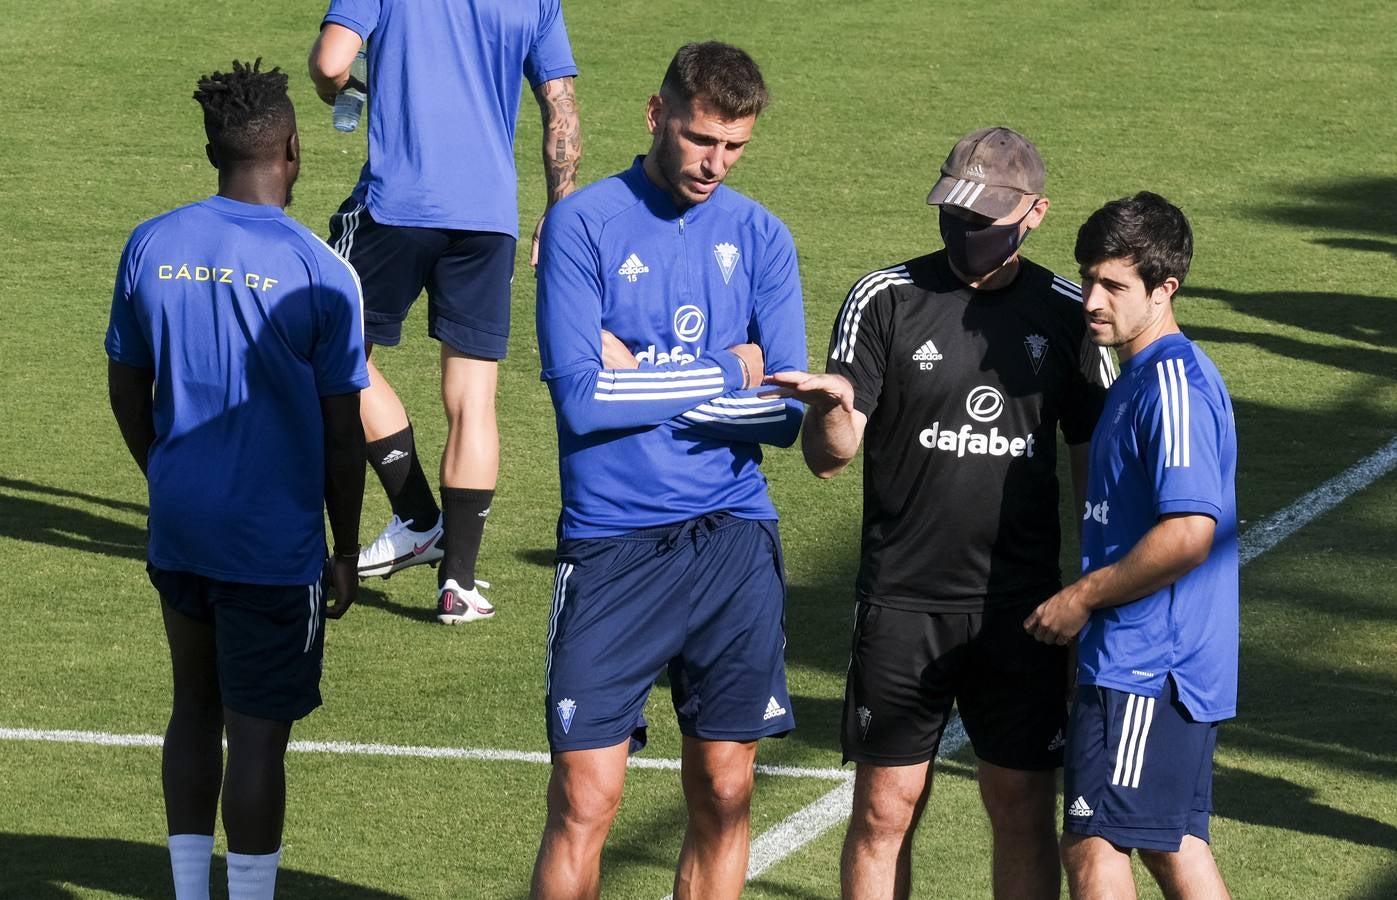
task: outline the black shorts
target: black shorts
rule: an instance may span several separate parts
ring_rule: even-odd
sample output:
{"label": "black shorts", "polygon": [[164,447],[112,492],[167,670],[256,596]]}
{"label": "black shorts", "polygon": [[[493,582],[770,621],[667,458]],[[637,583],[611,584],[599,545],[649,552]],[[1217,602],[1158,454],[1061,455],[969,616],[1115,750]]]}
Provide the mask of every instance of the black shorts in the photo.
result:
{"label": "black shorts", "polygon": [[425,286],[428,293],[428,334],[463,354],[497,361],[506,355],[510,318],[510,287],[513,276],[516,239],[501,233],[386,225],[375,222],[364,204],[350,197],[330,219],[330,245],[353,266],[360,280],[364,298],[364,338],[368,344],[394,346],[401,341],[402,321]]}
{"label": "black shorts", "polygon": [[1002,604],[978,613],[917,613],[859,602],[842,719],[843,759],[889,766],[922,763],[935,757],[954,702],[978,759],[1006,768],[1032,771],[1053,769],[1062,766],[1068,690],[1067,648],[1037,642],[1023,630],[1022,622],[1043,598],[1035,595],[1030,601]]}
{"label": "black shorts", "polygon": [[304,717],[322,703],[319,688],[322,666],[325,621],[322,582],[298,586],[267,586],[221,581],[192,573],[166,570],[147,564],[149,577],[165,605],[188,618],[213,625],[219,686],[224,706],[243,715],[279,721],[293,721]]}

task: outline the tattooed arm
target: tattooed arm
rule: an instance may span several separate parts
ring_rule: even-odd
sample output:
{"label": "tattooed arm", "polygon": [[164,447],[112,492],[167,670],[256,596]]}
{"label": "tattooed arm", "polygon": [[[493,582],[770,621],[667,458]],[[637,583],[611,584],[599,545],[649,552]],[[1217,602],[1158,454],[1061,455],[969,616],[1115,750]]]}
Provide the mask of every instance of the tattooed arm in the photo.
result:
{"label": "tattooed arm", "polygon": [[[581,136],[574,89],[574,77],[563,77],[544,82],[535,89],[535,95],[541,111],[543,126],[543,158],[547,190],[547,204],[545,212],[575,189],[578,165],[581,155]],[[531,265],[537,266],[540,236],[544,220],[541,216],[533,234],[531,256]]]}

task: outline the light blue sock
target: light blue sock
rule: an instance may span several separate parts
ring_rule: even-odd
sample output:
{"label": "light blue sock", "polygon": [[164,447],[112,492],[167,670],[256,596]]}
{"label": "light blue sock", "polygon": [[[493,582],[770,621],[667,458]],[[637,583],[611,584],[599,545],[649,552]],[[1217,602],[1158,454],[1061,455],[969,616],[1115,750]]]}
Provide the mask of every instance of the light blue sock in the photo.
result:
{"label": "light blue sock", "polygon": [[274,853],[255,855],[230,852],[226,855],[229,890],[229,900],[270,900],[274,897],[276,877],[281,851],[280,846]]}
{"label": "light blue sock", "polygon": [[176,900],[209,900],[210,894],[209,873],[214,841],[213,835],[188,834],[168,835],[168,843]]}

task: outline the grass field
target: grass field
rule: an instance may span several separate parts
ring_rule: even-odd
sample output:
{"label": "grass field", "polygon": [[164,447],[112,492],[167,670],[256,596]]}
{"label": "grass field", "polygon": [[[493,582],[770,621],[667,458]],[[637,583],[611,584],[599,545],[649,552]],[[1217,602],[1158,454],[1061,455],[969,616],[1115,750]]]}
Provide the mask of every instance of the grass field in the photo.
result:
{"label": "grass field", "polygon": [[[933,4],[923,2],[567,0],[585,139],[584,182],[618,171],[647,146],[641,110],[676,46],[714,36],[745,45],[763,65],[775,101],[731,180],[789,223],[801,254],[813,364],[819,360],[843,292],[862,273],[930,250],[937,228],[923,198],[956,136],[1001,121],[1033,136],[1048,162],[1052,210],[1026,254],[1067,274],[1077,224],[1103,201],[1144,187],[1166,194],[1191,216],[1197,237],[1196,263],[1177,305],[1183,327],[1219,364],[1235,399],[1241,448],[1239,514],[1253,526],[1397,436],[1397,177],[1391,75],[1397,68],[1397,7],[1385,2],[1080,2]],[[257,54],[291,71],[305,157],[293,214],[320,233],[357,176],[364,139],[333,132],[302,63],[323,9],[319,3],[194,4],[157,0],[53,0],[13,7],[1,37],[0,266],[0,623],[0,728],[158,735],[168,712],[168,666],[156,602],[142,571],[145,490],[107,412],[102,344],[116,260],[129,229],[147,217],[214,191],[192,87],[199,74]],[[1236,897],[1397,897],[1397,478],[1387,474],[1243,569],[1241,718],[1223,730],[1217,760],[1215,850]],[[500,611],[492,623],[449,630],[431,624],[432,574],[421,569],[367,584],[361,605],[329,629],[323,706],[293,733],[304,740],[526,751],[545,750],[540,698],[557,494],[554,428],[532,333],[533,280],[521,262],[510,356],[501,370],[503,472],[481,563]],[[517,897],[524,892],[541,823],[547,767],[536,761],[293,753],[282,895],[344,898]],[[0,744],[0,896],[24,898],[168,896],[157,748],[2,740]],[[766,465],[782,518],[791,585],[788,658],[798,732],[761,748],[760,763],[825,769],[839,764],[836,736],[857,541],[859,472],[823,484],[808,476],[795,451],[776,451]],[[667,893],[684,821],[675,771],[635,769],[603,862],[607,897],[658,898]],[[917,847],[917,897],[988,897],[987,833],[966,751],[945,762]],[[444,436],[436,399],[436,353],[415,310],[404,346],[379,360],[409,405],[430,468]],[[749,886],[752,898],[835,897],[840,825],[777,861]],[[752,825],[757,838],[839,786],[831,778],[760,775]],[[537,118],[527,97],[520,121],[521,211],[527,230],[543,204]],[[663,690],[654,693],[649,759],[675,758],[680,740]],[[369,540],[389,513],[371,488],[362,529]]]}

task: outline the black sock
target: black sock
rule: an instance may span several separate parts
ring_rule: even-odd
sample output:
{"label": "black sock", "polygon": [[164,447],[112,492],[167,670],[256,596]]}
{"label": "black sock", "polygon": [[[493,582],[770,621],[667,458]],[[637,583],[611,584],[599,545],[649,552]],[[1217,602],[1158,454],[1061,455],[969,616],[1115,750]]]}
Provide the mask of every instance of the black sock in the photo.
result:
{"label": "black sock", "polygon": [[368,459],[385,490],[395,515],[403,521],[411,520],[413,531],[427,531],[435,525],[440,513],[415,451],[412,428],[410,424],[406,429],[386,437],[367,443],[366,448]]}
{"label": "black sock", "polygon": [[465,591],[474,588],[475,568],[486,519],[494,494],[493,490],[454,488],[443,486],[441,492],[445,531],[443,542],[445,555],[438,571],[439,586],[449,579],[454,579]]}

